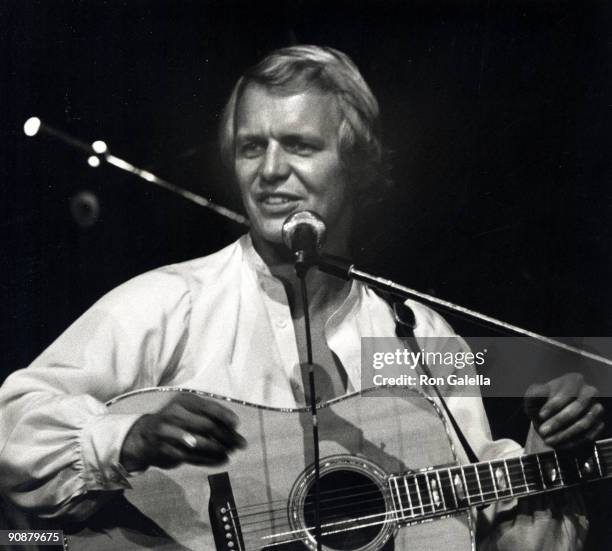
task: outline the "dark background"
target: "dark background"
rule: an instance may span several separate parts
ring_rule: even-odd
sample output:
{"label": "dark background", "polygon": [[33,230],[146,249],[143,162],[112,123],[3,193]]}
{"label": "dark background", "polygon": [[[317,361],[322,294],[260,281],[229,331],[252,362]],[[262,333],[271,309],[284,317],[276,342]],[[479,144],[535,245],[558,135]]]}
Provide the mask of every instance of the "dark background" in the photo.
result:
{"label": "dark background", "polygon": [[[216,127],[228,91],[244,69],[275,47],[298,43],[326,44],[341,49],[355,60],[379,99],[396,188],[378,225],[368,225],[358,256],[365,265],[400,282],[546,334],[573,337],[611,335],[612,214],[610,113],[612,109],[611,40],[612,7],[605,1],[589,3],[508,1],[438,2],[279,2],[63,1],[0,1],[3,76],[0,99],[1,163],[1,330],[4,358],[0,379],[26,365],[101,294],[128,278],[153,267],[206,254],[233,240],[242,231],[235,224],[111,167],[89,168],[84,154],[46,137],[25,138],[21,126],[30,115],[87,142],[103,138],[116,155],[227,206],[240,209],[239,203],[216,153]],[[100,203],[100,218],[90,228],[79,227],[70,211],[70,200],[83,191],[94,192]],[[496,434],[517,435],[525,428],[513,406],[487,404]],[[478,328],[449,318],[465,335],[482,333]]]}

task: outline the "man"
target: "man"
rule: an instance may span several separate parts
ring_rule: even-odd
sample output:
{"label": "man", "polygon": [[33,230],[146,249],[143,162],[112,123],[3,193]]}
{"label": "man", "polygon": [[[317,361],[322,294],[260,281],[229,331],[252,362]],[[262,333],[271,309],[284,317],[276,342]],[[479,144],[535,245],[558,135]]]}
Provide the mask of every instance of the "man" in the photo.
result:
{"label": "man", "polygon": [[[247,444],[239,433],[238,421],[228,410],[212,402],[181,396],[155,415],[109,414],[103,402],[133,389],[166,385],[195,388],[236,399],[278,407],[294,407],[304,400],[301,365],[305,361],[304,314],[290,256],[281,239],[281,226],[289,213],[312,209],[326,220],[328,229],[326,252],[349,257],[351,233],[364,200],[379,194],[384,175],[376,100],[351,60],[337,50],[301,45],[274,52],[239,80],[225,109],[221,130],[221,150],[237,181],[252,227],[249,235],[211,256],[155,270],[129,281],[102,298],[29,367],[10,376],[0,392],[0,488],[13,502],[46,516],[67,515],[79,518],[90,514],[109,491],[129,487],[129,478],[151,465],[169,467],[184,462],[206,465],[218,465]],[[311,269],[308,275],[313,346],[320,377],[328,383],[319,389],[326,399],[360,388],[360,338],[366,336],[394,336],[395,324],[389,305],[362,284],[344,282]],[[496,519],[494,507],[481,520],[489,535],[482,545],[497,545],[501,548],[576,548],[584,536],[584,522],[569,502],[565,512],[534,502],[511,503],[509,520]],[[601,406],[593,401],[594,391],[577,378],[565,377],[539,389],[549,400],[534,412],[540,432],[550,444],[561,445],[595,437],[601,429]],[[481,399],[462,399],[448,405],[481,460],[521,453],[519,445],[509,441],[492,442]],[[418,303],[409,302],[415,317],[416,338],[453,334],[441,317]],[[530,444],[539,444],[534,433]]]}

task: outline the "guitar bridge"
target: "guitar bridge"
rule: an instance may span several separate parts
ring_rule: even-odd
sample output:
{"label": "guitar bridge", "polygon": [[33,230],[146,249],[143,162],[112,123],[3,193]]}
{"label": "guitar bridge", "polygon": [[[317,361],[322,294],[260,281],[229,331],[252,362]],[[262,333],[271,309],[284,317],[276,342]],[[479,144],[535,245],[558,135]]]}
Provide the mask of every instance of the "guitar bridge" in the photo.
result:
{"label": "guitar bridge", "polygon": [[209,512],[212,530],[217,550],[220,551],[244,551],[244,543],[229,476],[226,472],[208,476],[210,491]]}

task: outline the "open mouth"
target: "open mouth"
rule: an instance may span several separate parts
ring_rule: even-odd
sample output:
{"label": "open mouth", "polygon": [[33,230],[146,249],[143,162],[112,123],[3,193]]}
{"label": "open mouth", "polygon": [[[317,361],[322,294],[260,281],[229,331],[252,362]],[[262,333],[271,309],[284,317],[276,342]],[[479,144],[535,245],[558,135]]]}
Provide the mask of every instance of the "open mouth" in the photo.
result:
{"label": "open mouth", "polygon": [[256,197],[258,204],[265,210],[273,213],[290,211],[296,207],[301,198],[296,195],[284,193],[262,193]]}
{"label": "open mouth", "polygon": [[262,202],[267,205],[279,205],[288,203],[295,200],[291,198],[284,196],[269,196],[271,197],[266,197]]}

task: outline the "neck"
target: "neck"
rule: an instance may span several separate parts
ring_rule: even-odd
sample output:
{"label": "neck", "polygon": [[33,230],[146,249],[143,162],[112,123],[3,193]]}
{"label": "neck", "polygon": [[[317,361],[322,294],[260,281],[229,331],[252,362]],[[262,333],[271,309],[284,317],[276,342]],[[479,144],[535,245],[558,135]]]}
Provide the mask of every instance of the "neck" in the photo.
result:
{"label": "neck", "polygon": [[[303,309],[301,295],[300,281],[295,272],[293,256],[283,244],[271,243],[252,234],[253,246],[269,268],[272,274],[283,282],[286,290],[293,317],[298,318],[303,316]],[[350,289],[350,283],[324,273],[313,267],[308,272],[306,276],[306,283],[308,291],[309,305],[311,314],[337,307],[346,297]],[[324,252],[347,258],[349,249],[347,243],[331,243],[325,246]]]}

